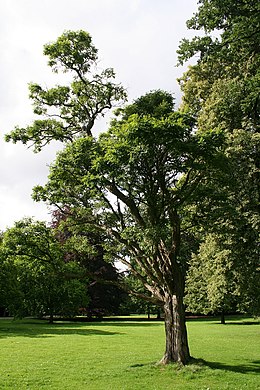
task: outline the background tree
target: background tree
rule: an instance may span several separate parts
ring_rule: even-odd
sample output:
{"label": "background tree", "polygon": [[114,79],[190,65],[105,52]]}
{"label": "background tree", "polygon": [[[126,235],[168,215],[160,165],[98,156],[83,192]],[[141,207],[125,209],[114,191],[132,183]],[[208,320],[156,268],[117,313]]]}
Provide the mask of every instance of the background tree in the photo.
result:
{"label": "background tree", "polygon": [[65,262],[76,261],[84,271],[88,281],[87,285],[87,289],[89,300],[88,304],[82,308],[82,313],[84,313],[90,318],[95,316],[102,317],[105,315],[113,315],[118,314],[121,303],[124,298],[126,293],[118,287],[119,277],[118,271],[111,261],[105,261],[106,254],[102,245],[103,239],[102,233],[97,234],[90,229],[86,230],[79,225],[75,224],[71,225],[72,214],[69,207],[63,207],[63,212],[59,209],[53,211],[52,227],[55,235],[61,245],[64,245],[67,251],[65,255]]}
{"label": "background tree", "polygon": [[[259,70],[260,58],[259,54],[260,34],[259,3],[246,0],[237,2],[229,1],[222,2],[218,0],[206,1],[202,0],[194,17],[187,22],[188,28],[205,31],[205,36],[196,37],[190,41],[183,40],[179,49],[179,59],[181,63],[194,56],[198,57],[197,64],[191,67],[184,75],[180,81],[184,93],[182,108],[193,115],[196,119],[199,133],[220,129],[225,135],[224,151],[229,160],[230,172],[229,176],[225,179],[220,175],[217,180],[213,178],[207,182],[207,187],[218,193],[219,201],[211,205],[211,211],[204,223],[204,235],[214,233],[218,236],[224,237],[224,241],[217,240],[219,247],[216,252],[220,253],[223,249],[222,244],[232,250],[232,272],[235,278],[241,299],[239,308],[251,312],[259,312],[259,261],[258,247],[259,241],[259,110],[259,79],[260,75]],[[197,218],[203,218],[203,208],[207,202],[207,196],[202,208],[202,203],[194,205],[193,211]],[[228,260],[222,269],[223,275],[228,264]],[[218,29],[220,34],[215,34]]]}
{"label": "background tree", "polygon": [[0,310],[1,316],[3,316],[14,312],[14,308],[22,304],[22,297],[17,278],[17,268],[13,260],[13,259],[8,258],[3,245],[3,241],[4,233],[1,233],[0,236]]}
{"label": "background tree", "polygon": [[187,274],[185,302],[187,311],[194,313],[213,314],[221,314],[221,323],[225,324],[225,313],[236,311],[239,299],[239,290],[236,278],[236,269],[234,266],[234,259],[232,256],[232,245],[228,246],[227,241],[223,241],[223,236],[217,236],[212,234],[208,234],[205,240],[200,246],[199,252],[193,255],[190,262],[190,266]]}
{"label": "background tree", "polygon": [[64,250],[55,237],[51,228],[46,227],[44,223],[29,219],[25,219],[16,223],[14,227],[7,230],[4,235],[3,242],[3,248],[6,257],[14,263],[16,271],[16,277],[15,284],[18,288],[20,299],[15,299],[12,305],[7,307],[16,315],[21,316],[29,315],[48,316],[52,323],[54,315],[74,315],[78,313],[80,308],[86,306],[88,302],[86,279],[83,279],[83,271],[77,262],[64,263]]}

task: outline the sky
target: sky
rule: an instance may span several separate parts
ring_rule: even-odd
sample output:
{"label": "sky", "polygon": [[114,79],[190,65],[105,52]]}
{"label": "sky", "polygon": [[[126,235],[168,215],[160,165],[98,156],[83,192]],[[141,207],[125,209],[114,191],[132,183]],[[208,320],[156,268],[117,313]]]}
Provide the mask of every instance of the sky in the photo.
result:
{"label": "sky", "polygon": [[[122,83],[128,92],[129,102],[152,90],[163,89],[175,94],[177,103],[180,101],[181,95],[176,79],[181,76],[186,67],[176,67],[177,57],[176,50],[181,39],[192,37],[195,33],[186,29],[186,20],[190,18],[197,9],[197,0],[26,0],[0,0],[0,168],[0,231],[13,226],[14,222],[26,217],[49,221],[51,216],[46,204],[34,202],[31,198],[32,189],[35,185],[44,184],[47,180],[49,164],[54,160],[59,146],[52,144],[36,155],[27,145],[7,143],[4,140],[4,134],[8,133],[17,126],[22,127],[30,124],[35,119],[28,95],[28,83],[35,82],[43,86],[51,87],[57,83],[56,77],[47,65],[47,59],[43,54],[43,45],[54,41],[66,30],[86,30],[92,37],[93,43],[99,52],[100,67],[113,67],[117,76],[117,81]],[[104,131],[109,121],[108,117],[97,125],[98,131]]]}

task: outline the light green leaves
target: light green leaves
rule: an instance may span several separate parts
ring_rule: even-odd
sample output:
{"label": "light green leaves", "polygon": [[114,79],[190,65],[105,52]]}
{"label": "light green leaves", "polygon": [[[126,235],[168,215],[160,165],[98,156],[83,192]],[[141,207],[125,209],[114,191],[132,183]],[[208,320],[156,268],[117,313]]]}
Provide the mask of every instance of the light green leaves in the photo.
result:
{"label": "light green leaves", "polygon": [[97,61],[97,50],[92,43],[91,36],[86,32],[81,30],[76,32],[72,31],[66,31],[58,38],[56,42],[47,44],[44,47],[44,55],[48,55],[49,59],[48,65],[52,67],[54,72],[58,72],[60,68],[63,72],[74,71],[78,74],[83,74],[89,71],[91,66]]}

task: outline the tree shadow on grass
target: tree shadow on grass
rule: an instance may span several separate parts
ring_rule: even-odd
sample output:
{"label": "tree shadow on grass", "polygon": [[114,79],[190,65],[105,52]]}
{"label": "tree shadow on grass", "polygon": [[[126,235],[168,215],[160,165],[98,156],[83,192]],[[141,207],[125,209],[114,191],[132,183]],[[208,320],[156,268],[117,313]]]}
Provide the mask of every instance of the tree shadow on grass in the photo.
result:
{"label": "tree shadow on grass", "polygon": [[260,325],[260,321],[248,321],[234,322],[230,321],[232,322],[226,322],[225,326],[226,325],[241,325],[239,326],[244,325]]}
{"label": "tree shadow on grass", "polygon": [[[243,316],[244,315],[237,315],[231,316],[233,315],[229,315],[225,316],[225,323],[224,325],[258,325],[260,324],[260,320]],[[189,316],[185,318],[187,322],[208,322],[212,324],[210,325],[217,325],[215,324],[223,325],[220,321],[221,320],[219,316]]]}
{"label": "tree shadow on grass", "polygon": [[[185,366],[181,366],[177,363],[173,363],[168,366],[175,368],[175,370],[182,370],[187,371],[191,370],[191,372],[198,372],[206,368],[209,368],[213,370],[220,370],[229,371],[237,373],[244,374],[251,373],[260,374],[260,361],[248,361],[244,364],[235,365],[231,365],[218,362],[211,362],[201,359],[192,358],[190,362]],[[151,362],[149,363],[139,363],[133,364],[128,368],[133,369],[145,367],[158,367],[161,369],[162,367],[166,368],[167,366],[160,365],[160,362]]]}
{"label": "tree shadow on grass", "polygon": [[119,322],[103,322],[95,323],[95,326],[116,327],[147,327],[162,326],[163,323],[157,322],[123,322],[117,321]]}
{"label": "tree shadow on grass", "polygon": [[92,336],[99,335],[104,336],[123,335],[123,333],[112,331],[110,331],[94,328],[85,324],[63,324],[51,324],[44,322],[27,322],[23,323],[19,321],[14,321],[9,323],[1,324],[0,331],[0,339],[12,337],[20,337],[41,338],[52,337],[62,335],[69,335]]}
{"label": "tree shadow on grass", "polygon": [[[19,336],[35,338],[40,337],[44,338],[47,337],[51,337],[59,335],[76,335],[74,334],[85,336],[99,335],[103,336],[122,335],[125,333],[112,329],[116,327],[124,328],[129,327],[148,327],[161,326],[162,323],[158,322],[127,322],[123,321],[103,322],[85,322],[63,321],[57,321],[52,324],[50,324],[45,320],[23,319],[25,320],[8,320],[0,321],[0,338],[14,337]],[[106,329],[111,327],[111,331]],[[101,329],[105,327],[105,330]]]}
{"label": "tree shadow on grass", "polygon": [[229,371],[244,374],[251,373],[260,374],[260,361],[249,361],[249,359],[246,363],[242,364],[234,365],[226,364],[219,362],[212,362],[206,361],[202,359],[192,359],[192,364],[197,364],[201,366],[206,366],[212,369],[215,369]]}

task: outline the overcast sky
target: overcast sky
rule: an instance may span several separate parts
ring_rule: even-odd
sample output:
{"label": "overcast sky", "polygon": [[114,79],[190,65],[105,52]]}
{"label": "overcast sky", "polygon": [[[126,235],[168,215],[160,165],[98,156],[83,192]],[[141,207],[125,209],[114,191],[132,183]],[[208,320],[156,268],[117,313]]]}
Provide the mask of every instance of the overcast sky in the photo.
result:
{"label": "overcast sky", "polygon": [[[183,73],[184,68],[176,67],[177,58],[176,53],[179,41],[184,37],[191,37],[193,32],[187,31],[185,22],[197,9],[197,0],[31,0],[0,0],[0,159],[0,230],[4,230],[18,220],[26,216],[32,216],[41,220],[50,220],[46,205],[33,202],[30,197],[34,185],[46,183],[48,173],[48,165],[55,157],[57,146],[52,145],[36,155],[24,145],[4,142],[3,135],[12,130],[16,125],[23,126],[30,124],[34,118],[32,112],[31,103],[28,98],[28,82],[35,82],[45,86],[55,85],[55,76],[46,64],[48,59],[42,55],[43,44],[53,41],[66,30],[77,30],[82,29],[89,32],[92,37],[94,45],[98,48],[101,67],[114,67],[118,79],[127,88],[130,101],[151,90],[160,88],[175,93],[178,101],[180,100],[180,93],[176,79]],[[103,131],[105,126],[104,122],[99,125]]]}

